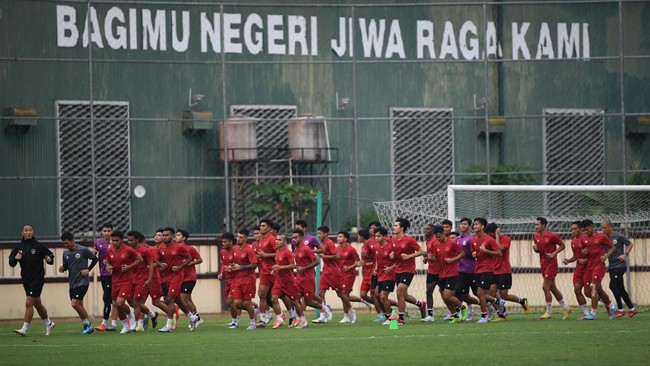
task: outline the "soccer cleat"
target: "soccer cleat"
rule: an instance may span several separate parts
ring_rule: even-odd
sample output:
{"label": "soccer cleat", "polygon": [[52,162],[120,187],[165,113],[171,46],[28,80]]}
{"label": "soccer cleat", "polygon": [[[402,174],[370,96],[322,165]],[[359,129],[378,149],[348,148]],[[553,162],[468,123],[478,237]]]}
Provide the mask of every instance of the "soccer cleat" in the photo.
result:
{"label": "soccer cleat", "polygon": [[118,330],[115,328],[117,327],[112,325],[110,326],[105,326],[105,330],[108,331],[114,331]]}
{"label": "soccer cleat", "polygon": [[129,330],[132,332],[134,332],[137,325],[137,322],[134,315],[131,317],[127,317],[128,321],[127,322],[129,325]]}
{"label": "soccer cleat", "polygon": [[503,314],[504,318],[507,318],[510,314],[510,310],[509,312],[506,308]]}
{"label": "soccer cleat", "polygon": [[529,305],[527,298],[522,298],[521,300],[520,298],[520,303],[524,310],[525,315],[529,315],[531,311]]}
{"label": "soccer cleat", "polygon": [[400,318],[399,320],[398,318],[398,325],[404,325],[405,323],[405,319]]}
{"label": "soccer cleat", "polygon": [[380,323],[384,321],[384,316],[380,314],[378,314],[376,318],[373,321],[373,322],[378,323]]}
{"label": "soccer cleat", "polygon": [[253,330],[257,329],[257,327],[255,323],[250,323],[248,327],[247,326],[247,330]]}
{"label": "soccer cleat", "polygon": [[94,330],[99,331],[106,331],[107,329],[106,325],[104,324],[100,324],[100,325],[95,327]]}
{"label": "soccer cleat", "polygon": [[551,314],[547,312],[546,312],[538,319],[547,320],[545,319],[550,319],[552,318],[552,314]]}
{"label": "soccer cleat", "polygon": [[154,312],[154,317],[150,317],[152,326],[152,328],[157,328],[158,322],[158,312]]}
{"label": "soccer cleat", "polygon": [[272,327],[274,329],[276,329],[280,327],[284,324],[284,318],[282,317],[276,317],[276,319]]}
{"label": "soccer cleat", "polygon": [[171,327],[164,326],[164,327],[159,329],[159,332],[164,333],[171,333],[172,329]]}
{"label": "soccer cleat", "polygon": [[189,324],[189,328],[190,332],[193,332],[196,328],[196,324],[198,320],[198,317],[195,315],[189,317],[190,320]]}
{"label": "soccer cleat", "polygon": [[48,336],[52,333],[55,328],[56,324],[54,322],[50,321],[50,324],[46,326],[46,330],[45,335]]}
{"label": "soccer cleat", "polygon": [[146,330],[148,328],[149,320],[150,318],[148,314],[145,314],[143,318],[143,328]]}
{"label": "soccer cleat", "polygon": [[139,325],[135,327],[135,332],[144,332],[145,330],[143,326],[139,326]]}
{"label": "soccer cleat", "polygon": [[475,323],[480,324],[488,323],[489,321],[488,317],[482,317]]}
{"label": "soccer cleat", "polygon": [[614,317],[615,318],[619,318],[625,315],[625,314],[624,310],[620,309],[619,309],[615,312]]}
{"label": "soccer cleat", "polygon": [[494,319],[495,322],[499,322],[506,321],[506,317],[502,314],[501,314],[497,316],[498,317]]}
{"label": "soccer cleat", "polygon": [[333,316],[332,314],[332,310],[330,305],[324,305],[325,309],[326,322],[327,322],[331,321]]}
{"label": "soccer cleat", "polygon": [[15,333],[24,337],[27,336],[27,330],[20,328],[22,329],[18,329],[14,331]]}
{"label": "soccer cleat", "polygon": [[619,310],[617,306],[616,305],[612,305],[611,309],[609,313],[609,319],[612,320],[614,319],[616,314]]}
{"label": "soccer cleat", "polygon": [[443,320],[447,321],[452,320],[453,316],[452,316],[451,312],[448,311],[448,312],[444,319]]}
{"label": "soccer cleat", "polygon": [[583,315],[583,316],[578,318],[577,320],[582,321],[580,320],[585,320],[585,316],[587,315]]}
{"label": "soccer cleat", "polygon": [[607,312],[608,316],[610,316],[612,309],[612,304],[607,304],[605,305]]}
{"label": "soccer cleat", "polygon": [[197,328],[204,323],[204,320],[203,319],[199,317],[195,324],[195,328]]}
{"label": "soccer cleat", "polygon": [[451,317],[453,318],[449,321],[447,322],[450,324],[454,324],[461,323],[462,321],[462,319],[458,317]]}
{"label": "soccer cleat", "polygon": [[489,320],[493,320],[497,316],[497,312],[495,308],[492,303],[487,303],[488,315]]}
{"label": "soccer cleat", "polygon": [[419,308],[421,316],[421,318],[425,318],[427,314],[426,310],[427,306],[427,305],[426,301],[420,301],[420,305]]}
{"label": "soccer cleat", "polygon": [[369,302],[363,299],[361,299],[361,303],[368,308],[369,311],[372,311],[373,304],[372,304]]}
{"label": "soccer cleat", "polygon": [[235,322],[231,322],[228,326],[229,329],[236,329],[238,326],[239,325]]}
{"label": "soccer cleat", "polygon": [[292,328],[296,325],[293,323],[298,321],[298,318],[296,318],[290,317],[288,322],[288,326],[286,327],[291,328]]}
{"label": "soccer cleat", "polygon": [[563,318],[561,319],[566,320],[568,319],[571,312],[572,311],[570,307],[568,307],[564,310],[563,311]]}
{"label": "soccer cleat", "polygon": [[132,330],[130,330],[130,327],[128,325],[123,327],[119,334],[127,334],[132,332]]}
{"label": "soccer cleat", "polygon": [[350,314],[350,323],[354,324],[355,323],[356,323],[357,318],[357,314],[355,310],[353,309],[351,309]]}
{"label": "soccer cleat", "polygon": [[468,316],[467,314],[467,319],[465,320],[470,321],[472,321],[473,320],[475,315],[476,315],[476,313],[473,309],[469,309]]}
{"label": "soccer cleat", "polygon": [[584,315],[584,320],[595,320],[596,318],[596,316],[592,313],[589,314],[585,316]]}
{"label": "soccer cleat", "polygon": [[384,325],[390,325],[390,321],[389,319],[385,319],[383,323],[381,324]]}
{"label": "soccer cleat", "polygon": [[308,328],[308,323],[307,321],[303,321],[301,320],[297,326],[294,328],[299,329],[303,329]]}
{"label": "soccer cleat", "polygon": [[466,306],[464,305],[462,305],[460,309],[461,314],[461,320],[465,321],[466,320],[468,319],[468,310]]}
{"label": "soccer cleat", "polygon": [[637,313],[636,309],[632,309],[634,310],[630,310],[627,315],[627,318],[631,318],[634,317]]}
{"label": "soccer cleat", "polygon": [[83,327],[82,334],[86,335],[94,332],[94,329],[91,324],[84,324]]}
{"label": "soccer cleat", "polygon": [[434,322],[434,317],[430,315],[427,315],[426,317],[422,319],[423,322],[427,322],[430,323]]}
{"label": "soccer cleat", "polygon": [[338,322],[341,323],[350,323],[351,321],[350,317],[346,314],[345,314],[341,321]]}
{"label": "soccer cleat", "polygon": [[325,315],[324,317],[324,313],[321,313],[321,316],[318,318],[311,321],[313,323],[326,323],[327,321]]}

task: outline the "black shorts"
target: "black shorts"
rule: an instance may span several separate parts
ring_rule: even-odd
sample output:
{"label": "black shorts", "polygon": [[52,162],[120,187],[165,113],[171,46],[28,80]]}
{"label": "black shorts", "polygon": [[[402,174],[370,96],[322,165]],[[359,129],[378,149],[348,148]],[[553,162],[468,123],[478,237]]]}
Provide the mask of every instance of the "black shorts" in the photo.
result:
{"label": "black shorts", "polygon": [[168,285],[165,283],[161,283],[162,293],[164,297],[167,297],[168,295]]}
{"label": "black shorts", "polygon": [[27,297],[31,297],[38,298],[42,295],[41,294],[44,284],[44,281],[34,281],[27,283],[23,283],[24,290]]}
{"label": "black shorts", "polygon": [[453,276],[451,277],[441,278],[439,283],[439,287],[448,290],[456,291],[457,286],[459,277],[457,276]]}
{"label": "black shorts", "polygon": [[458,297],[469,293],[470,287],[472,290],[476,295],[477,291],[477,286],[475,280],[475,273],[468,273],[460,272],[458,278],[457,282],[456,291]]}
{"label": "black shorts", "polygon": [[83,300],[84,297],[88,290],[88,286],[80,286],[73,288],[69,289],[69,295],[71,300]]}
{"label": "black shorts", "polygon": [[375,289],[378,288],[378,276],[376,275],[372,275],[371,278],[371,289]]}
{"label": "black shorts", "polygon": [[404,284],[408,286],[410,285],[414,277],[414,273],[397,273],[396,275],[396,279],[395,283],[399,285],[400,284]]}
{"label": "black shorts", "polygon": [[381,281],[383,282],[379,282],[378,285],[379,291],[393,292],[395,287],[395,282],[393,281]]}
{"label": "black shorts", "polygon": [[440,282],[439,274],[431,274],[427,273],[426,284],[434,284],[434,287],[437,283],[438,285]]}
{"label": "black shorts", "polygon": [[476,280],[478,287],[488,290],[489,289],[491,285],[495,283],[494,277],[494,273],[492,272],[485,272],[481,273],[477,273],[476,276]]}
{"label": "black shorts", "polygon": [[494,276],[494,280],[496,283],[499,290],[511,289],[512,285],[512,276],[511,272],[506,274],[498,274]]}
{"label": "black shorts", "polygon": [[182,283],[181,292],[181,293],[190,294],[191,294],[196,284],[196,281],[187,281]]}

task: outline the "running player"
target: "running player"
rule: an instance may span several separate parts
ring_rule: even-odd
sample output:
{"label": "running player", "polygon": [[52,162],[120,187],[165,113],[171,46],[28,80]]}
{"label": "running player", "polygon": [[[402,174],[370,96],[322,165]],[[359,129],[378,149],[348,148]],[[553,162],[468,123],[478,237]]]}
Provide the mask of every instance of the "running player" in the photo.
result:
{"label": "running player", "polygon": [[[287,239],[286,235],[279,234],[276,238],[277,253],[276,254],[275,263],[272,267],[272,273],[275,277],[274,285],[272,289],[272,297],[273,307],[276,317],[276,319],[273,325],[273,329],[277,329],[283,325],[287,315],[282,313],[278,300],[283,296],[288,296],[297,314],[298,322],[294,328],[303,328],[306,322],[299,300],[298,290],[295,284],[293,271],[296,267],[292,252],[287,247]],[[290,327],[294,327],[293,324],[289,324]]]}
{"label": "running player", "polygon": [[577,301],[584,315],[577,320],[584,320],[584,316],[589,315],[589,310],[585,296],[589,298],[591,297],[590,279],[587,273],[587,261],[586,257],[582,252],[582,230],[580,227],[581,221],[574,221],[571,225],[572,239],[571,243],[572,257],[563,259],[563,264],[568,265],[569,263],[576,262],[575,268],[573,272],[572,281]]}
{"label": "running player", "polygon": [[[333,241],[328,238],[329,231],[329,227],[325,226],[318,227],[318,236],[321,241],[321,247],[313,251],[318,253],[323,261],[323,269],[320,280],[319,287],[319,295],[324,304],[326,291],[331,288],[332,290],[336,291],[337,295],[341,300],[343,305],[343,309],[350,309],[351,305],[349,297],[342,291],[340,259],[340,253]],[[331,312],[323,312],[320,317],[312,322],[319,323],[326,322],[331,320]]]}
{"label": "running player", "polygon": [[[317,309],[323,314],[330,311],[328,307],[322,305],[322,300],[315,293],[315,268],[320,262],[312,250],[304,239],[304,232],[298,228],[292,231],[292,241],[295,249],[293,253],[296,265],[296,273],[295,282],[302,301],[303,314],[307,306]],[[323,315],[324,321],[332,316]],[[304,327],[309,325],[305,322]],[[298,325],[297,322],[294,326]]]}
{"label": "running player", "polygon": [[[593,220],[586,219],[581,222],[581,227],[584,232],[582,239],[582,251],[587,259],[587,272],[590,279],[591,291],[591,302],[592,308],[590,314],[584,317],[584,320],[594,320],[596,317],[598,301],[602,299],[606,306],[610,319],[614,319],[616,308],[612,306],[611,301],[608,295],[604,290],[601,283],[605,275],[607,268],[605,262],[615,251],[615,248],[609,237],[604,234],[595,232]],[[604,251],[607,247],[607,252]]]}
{"label": "running player", "polygon": [[440,263],[439,278],[439,287],[443,288],[442,295],[443,300],[451,315],[450,323],[458,323],[467,319],[467,309],[456,296],[456,291],[458,275],[458,267],[460,259],[466,255],[454,239],[446,237],[444,228],[440,226],[430,226],[430,231],[433,236],[436,243],[433,247],[434,252],[429,255],[429,260]]}
{"label": "running player", "polygon": [[475,218],[473,226],[475,235],[471,242],[472,255],[477,259],[476,264],[475,272],[478,289],[478,296],[482,313],[480,319],[476,322],[480,324],[489,322],[487,305],[488,301],[493,301],[496,294],[496,283],[494,279],[494,274],[497,264],[497,260],[502,254],[496,241],[490,236],[486,234],[484,230],[488,221],[484,218]]}
{"label": "running player", "polygon": [[610,277],[610,283],[609,287],[613,294],[617,304],[613,317],[618,318],[625,314],[622,301],[624,301],[628,308],[627,318],[631,318],[636,314],[636,310],[625,287],[624,281],[624,277],[627,267],[627,261],[633,245],[627,237],[620,233],[613,230],[611,221],[605,219],[601,225],[604,234],[608,236],[616,248],[614,252],[608,259],[609,263],[608,269]]}
{"label": "running player", "polygon": [[267,298],[273,285],[274,277],[271,273],[271,268],[275,263],[276,237],[272,235],[271,231],[273,223],[270,219],[262,219],[260,222],[260,232],[259,245],[257,253],[258,257],[259,282],[258,293],[260,301],[259,305],[260,315],[260,325],[265,325],[269,323],[271,319],[271,314],[270,310],[272,305]]}
{"label": "running player", "polygon": [[[356,268],[360,265],[360,258],[355,248],[348,243],[350,236],[348,232],[342,231],[337,234],[337,241],[339,248],[340,257],[339,262],[341,267],[342,287],[342,292],[350,299],[350,303],[353,301],[360,302],[360,298],[355,296],[351,296],[351,292],[353,288],[357,276],[357,272]],[[354,308],[344,309],[344,316],[340,323],[356,323],[357,318],[358,317]]]}
{"label": "running player", "polygon": [[376,250],[376,255],[378,279],[378,287],[380,294],[381,303],[385,319],[382,325],[390,325],[389,317],[392,311],[389,296],[395,289],[395,281],[396,277],[395,270],[397,266],[396,258],[392,242],[387,236],[387,229],[378,226],[375,230],[375,239],[377,243]]}
{"label": "running player", "polygon": [[423,259],[423,262],[428,265],[427,268],[426,290],[427,304],[427,316],[421,320],[427,322],[434,322],[433,301],[433,293],[437,284],[441,293],[445,288],[439,285],[440,277],[441,261],[436,258],[436,248],[439,242],[434,233],[434,224],[428,224],[424,230],[424,234],[426,242],[426,254]]}
{"label": "running player", "polygon": [[157,328],[157,323],[158,313],[150,310],[145,305],[147,297],[151,296],[153,304],[167,313],[167,307],[160,299],[163,295],[159,274],[156,270],[157,260],[157,251],[147,245],[144,235],[137,231],[129,231],[127,234],[127,241],[130,246],[137,251],[144,261],[134,268],[132,277],[134,286],[132,302],[135,316],[138,321],[134,331],[139,332],[144,331],[144,318],[146,314],[151,319],[153,328]]}
{"label": "running player", "polygon": [[234,264],[234,246],[235,238],[233,233],[226,232],[221,235],[222,247],[220,251],[221,261],[221,271],[217,278],[221,281],[225,280],[223,293],[226,297],[231,317],[231,321],[227,326],[231,329],[238,328],[239,318],[237,308],[234,301],[234,292],[233,290],[236,285],[236,275],[230,271]]}
{"label": "running player", "polygon": [[540,255],[540,262],[542,275],[544,279],[543,284],[543,288],[546,304],[546,311],[539,319],[552,319],[552,294],[560,304],[563,309],[563,319],[567,320],[571,310],[563,299],[563,295],[557,287],[555,281],[558,271],[557,255],[565,249],[565,244],[556,233],[547,230],[548,220],[543,217],[536,217],[533,250]]}
{"label": "running player", "polygon": [[[71,304],[72,308],[78,313],[83,325],[82,334],[89,334],[94,331],[83,303],[83,299],[88,289],[90,281],[89,276],[90,271],[94,268],[98,261],[97,256],[88,248],[75,243],[73,234],[69,232],[64,232],[61,236],[61,240],[63,245],[66,249],[63,254],[63,263],[59,268],[60,274],[68,270],[69,282],[69,289]],[[89,259],[92,262],[88,264]]]}
{"label": "running player", "polygon": [[203,260],[197,250],[192,246],[187,244],[186,241],[190,235],[186,230],[178,229],[175,235],[175,241],[185,246],[192,259],[183,270],[183,280],[181,292],[181,296],[189,311],[197,316],[197,320],[195,324],[195,328],[203,324],[203,320],[198,312],[195,304],[192,298],[192,293],[197,281],[196,270],[196,265],[201,264]]}
{"label": "running player", "polygon": [[[475,278],[475,273],[476,259],[472,256],[471,241],[474,236],[470,231],[472,224],[472,220],[465,217],[460,220],[459,224],[460,230],[460,234],[456,239],[458,244],[466,255],[459,261],[459,273],[456,291],[456,296],[467,304],[468,310],[467,320],[472,321],[475,314],[471,304],[479,305],[478,295],[478,287]],[[451,313],[444,319],[451,320]],[[473,296],[470,295],[470,289],[472,290]]]}
{"label": "running player", "polygon": [[139,255],[137,251],[123,243],[124,235],[121,231],[113,231],[111,235],[111,245],[107,253],[107,269],[112,273],[112,296],[113,304],[117,309],[119,318],[123,324],[121,334],[134,332],[136,327],[136,319],[134,314],[126,303],[127,300],[133,298],[133,285],[132,272],[139,264],[143,262],[143,258]]}
{"label": "running player", "polygon": [[[100,277],[103,293],[103,315],[102,322],[99,326],[95,327],[95,330],[100,331],[116,331],[117,310],[111,307],[112,302],[111,293],[111,282],[112,276],[105,267],[106,258],[106,254],[110,245],[110,236],[113,230],[113,226],[112,223],[104,223],[101,230],[102,236],[95,241],[94,246],[95,253],[99,259]],[[108,319],[111,319],[111,324],[108,326]]]}
{"label": "running player", "polygon": [[426,302],[418,300],[408,293],[408,288],[415,274],[415,258],[422,255],[423,253],[419,244],[415,239],[405,233],[410,227],[410,222],[404,218],[397,218],[393,226],[393,231],[395,235],[391,238],[397,262],[397,266],[395,270],[396,275],[397,291],[399,324],[405,324],[405,317],[406,301],[415,305],[420,309],[421,318],[425,318],[426,314]]}
{"label": "running player", "polygon": [[374,304],[377,315],[375,322],[383,322],[384,317],[381,308],[378,297],[375,295],[375,291],[377,282],[377,278],[375,270],[375,250],[376,242],[369,230],[361,229],[358,233],[358,241],[362,244],[361,253],[362,281],[360,288],[360,298],[369,303]]}
{"label": "running player", "polygon": [[295,229],[301,230],[305,233],[304,236],[303,240],[307,242],[307,246],[312,250],[320,247],[322,245],[321,244],[317,238],[317,237],[307,233],[307,222],[304,220],[297,220],[295,224]]}
{"label": "running player", "polygon": [[235,275],[235,284],[231,289],[232,298],[234,299],[234,308],[241,310],[246,310],[249,315],[250,323],[246,330],[256,330],[255,312],[252,301],[255,296],[255,285],[256,280],[255,271],[258,262],[257,257],[251,246],[247,243],[249,231],[245,229],[241,229],[237,235],[237,244],[234,248],[233,263],[230,268],[230,273]]}

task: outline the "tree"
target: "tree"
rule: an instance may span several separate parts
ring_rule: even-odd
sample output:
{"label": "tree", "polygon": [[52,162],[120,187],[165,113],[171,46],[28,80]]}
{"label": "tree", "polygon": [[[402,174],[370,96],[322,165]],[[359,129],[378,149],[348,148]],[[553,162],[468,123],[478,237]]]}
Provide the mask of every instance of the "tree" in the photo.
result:
{"label": "tree", "polygon": [[297,213],[299,218],[304,218],[309,215],[316,202],[316,191],[312,186],[305,184],[294,184],[287,182],[282,183],[264,183],[254,186],[253,191],[255,195],[251,203],[252,205],[251,212],[258,217],[266,217],[275,214],[279,216],[284,221],[286,229],[289,229],[291,213],[293,212]]}

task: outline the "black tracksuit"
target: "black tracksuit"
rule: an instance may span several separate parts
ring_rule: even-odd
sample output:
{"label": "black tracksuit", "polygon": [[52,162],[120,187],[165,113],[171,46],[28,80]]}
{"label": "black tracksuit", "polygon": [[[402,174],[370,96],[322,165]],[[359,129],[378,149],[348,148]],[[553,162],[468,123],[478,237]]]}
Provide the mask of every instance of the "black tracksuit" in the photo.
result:
{"label": "black tracksuit", "polygon": [[[50,265],[53,265],[54,254],[50,250],[33,238],[28,240],[23,239],[12,251],[9,257],[9,266],[14,267],[20,262],[21,272],[21,279],[27,296],[40,297],[41,291],[44,284],[45,271],[43,262],[45,258],[50,257],[51,261]],[[15,256],[22,251],[22,258],[16,261]]]}

